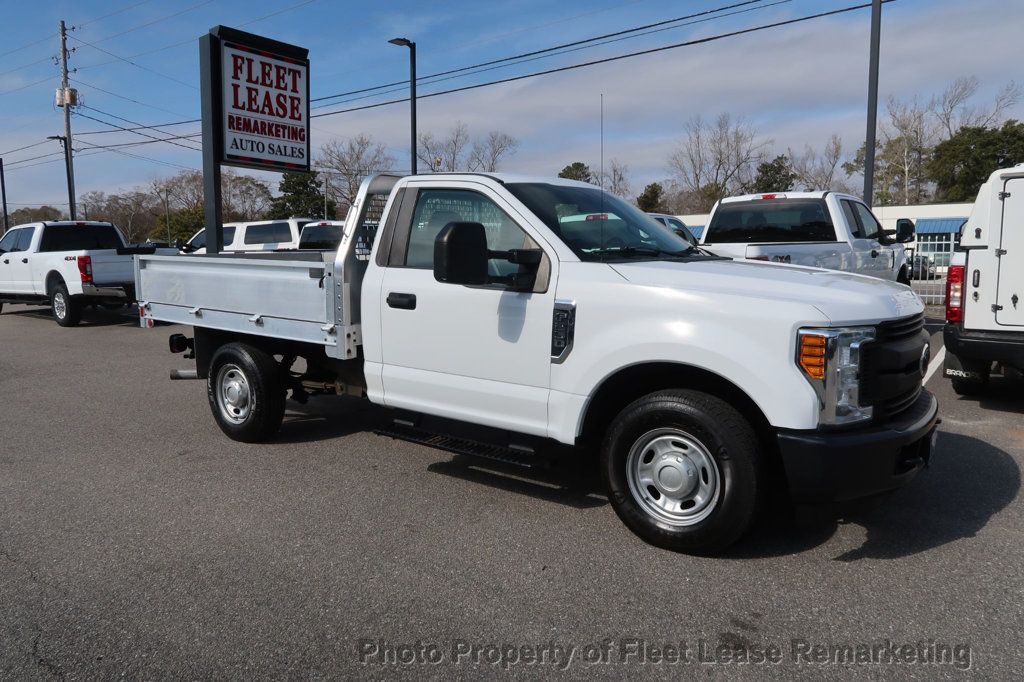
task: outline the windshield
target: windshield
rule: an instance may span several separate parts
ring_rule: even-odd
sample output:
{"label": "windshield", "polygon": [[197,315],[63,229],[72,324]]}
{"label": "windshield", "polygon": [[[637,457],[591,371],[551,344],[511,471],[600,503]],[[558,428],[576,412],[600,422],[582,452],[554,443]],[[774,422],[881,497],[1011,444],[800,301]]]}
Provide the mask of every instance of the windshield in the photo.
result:
{"label": "windshield", "polygon": [[720,243],[770,242],[799,242],[836,241],[835,230],[828,210],[823,199],[778,199],[720,203],[707,229],[708,233],[704,240],[705,244]]}
{"label": "windshield", "polygon": [[618,197],[596,188],[536,183],[509,183],[506,188],[568,245],[581,260],[652,258],[668,256],[699,255],[692,245],[656,220]]}

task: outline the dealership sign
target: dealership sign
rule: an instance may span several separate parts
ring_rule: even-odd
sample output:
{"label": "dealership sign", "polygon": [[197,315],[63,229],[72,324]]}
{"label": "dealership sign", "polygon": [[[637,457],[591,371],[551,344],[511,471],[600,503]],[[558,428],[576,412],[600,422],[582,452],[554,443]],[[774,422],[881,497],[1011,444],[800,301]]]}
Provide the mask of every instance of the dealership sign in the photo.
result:
{"label": "dealership sign", "polygon": [[216,101],[216,112],[211,112],[216,132],[214,145],[218,152],[218,160],[221,164],[279,171],[308,171],[310,164],[309,109],[309,63],[306,49],[224,27],[217,27],[210,34],[217,39],[219,50],[219,68],[215,66],[210,76],[211,94]]}

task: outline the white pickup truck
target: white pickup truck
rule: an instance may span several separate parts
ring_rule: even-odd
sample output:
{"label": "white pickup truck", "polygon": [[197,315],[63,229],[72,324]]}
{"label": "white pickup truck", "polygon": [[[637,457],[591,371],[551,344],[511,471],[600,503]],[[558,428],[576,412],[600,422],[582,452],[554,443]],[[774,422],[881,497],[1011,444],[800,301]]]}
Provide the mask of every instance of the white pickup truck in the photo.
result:
{"label": "white pickup truck", "polygon": [[960,243],[951,260],[947,275],[946,324],[944,330],[945,355],[944,374],[951,379],[954,390],[961,394],[976,394],[985,388],[994,364],[1024,372],[1024,163],[1015,167],[994,172],[980,190],[969,219],[961,229]]}
{"label": "white pickup truck", "polygon": [[723,199],[714,206],[700,241],[701,245],[718,255],[756,260],[797,264],[863,274],[910,285],[911,271],[903,244],[914,240],[914,223],[909,220],[899,220],[896,231],[886,231],[867,206],[855,196],[828,191],[824,192],[795,192],[747,195]]}
{"label": "white pickup truck", "polygon": [[271,440],[281,426],[287,391],[301,403],[311,392],[356,395],[393,410],[394,422],[386,434],[461,453],[536,465],[546,443],[593,446],[597,449],[610,503],[627,526],[649,542],[675,550],[707,553],[722,549],[746,531],[768,493],[788,491],[797,500],[850,499],[897,488],[923,468],[932,453],[938,403],[922,386],[928,346],[921,301],[908,288],[878,279],[801,267],[711,257],[627,203],[588,184],[559,179],[535,179],[493,174],[449,174],[367,178],[349,213],[341,246],[334,251],[138,258],[136,277],[142,326],[162,321],[192,325],[195,336],[171,335],[170,349],[195,357],[197,369],[171,372],[174,378],[205,378],[212,415],[226,436],[241,441]]}
{"label": "white pickup truck", "polygon": [[[13,227],[0,240],[0,304],[49,304],[54,319],[60,326],[73,326],[79,323],[83,305],[97,305],[114,308],[121,307],[134,300],[134,256],[140,253],[155,253],[155,247],[126,247],[123,236],[112,223],[81,221],[56,221],[26,224]],[[171,249],[164,249],[162,253],[177,253]]]}

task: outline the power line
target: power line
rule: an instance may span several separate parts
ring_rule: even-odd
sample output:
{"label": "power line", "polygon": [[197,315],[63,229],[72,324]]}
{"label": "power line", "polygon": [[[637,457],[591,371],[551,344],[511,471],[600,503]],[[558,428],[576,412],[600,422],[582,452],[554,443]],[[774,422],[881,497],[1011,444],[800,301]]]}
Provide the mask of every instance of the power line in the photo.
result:
{"label": "power line", "polygon": [[127,58],[122,57],[107,50],[75,36],[70,36],[76,41],[113,57],[118,60],[125,62],[140,69],[193,89],[199,89],[194,85],[137,63]]}
{"label": "power line", "polygon": [[0,72],[0,76],[6,75],[27,68],[46,62],[51,61],[52,57],[48,56],[30,63],[26,64],[10,69],[6,71]]}
{"label": "power line", "polygon": [[[845,13],[870,7],[867,3],[810,15],[702,38],[601,59],[481,83],[420,95],[417,99],[423,99],[477,89],[494,85],[518,81],[539,76],[553,74],[659,52],[713,42],[719,40],[804,22],[811,20]],[[310,118],[315,118],[381,107],[409,101],[407,97],[357,107],[313,114]],[[897,0],[881,0],[886,4]]]}
{"label": "power line", "polygon": [[150,157],[129,153],[117,148],[103,147],[86,142],[81,142],[89,147],[101,150],[99,153],[108,151],[136,159],[148,161],[185,170],[198,171],[199,169],[157,159]]}
{"label": "power line", "polygon": [[113,92],[85,82],[77,78],[70,78],[75,82],[81,85],[135,104],[178,116],[183,116],[183,114],[163,108]]}
{"label": "power line", "polygon": [[13,167],[19,164],[26,162],[54,156],[59,155],[63,157],[65,152],[60,151],[58,152],[53,152],[41,155],[18,160],[7,163],[5,163],[5,168],[9,167]]}
{"label": "power line", "polygon": [[43,83],[51,80],[55,76],[51,75],[38,81],[26,84],[19,87],[8,90],[0,93],[0,95],[4,95],[9,94],[23,90]]}
{"label": "power line", "polygon": [[[129,55],[126,59],[133,59],[138,57],[150,55],[180,46],[194,44],[197,38],[189,38],[184,40]],[[296,4],[246,22],[239,24],[239,26],[246,26],[289,11],[300,8],[318,0],[305,0]],[[117,59],[93,64],[82,65],[79,69],[87,69],[116,63]]]}
{"label": "power line", "polygon": [[[423,80],[459,73],[483,67],[552,52],[563,49],[610,38],[699,17],[714,14],[739,7],[760,3],[763,0],[745,0],[745,1],[657,22],[558,45],[542,49],[493,60],[455,69],[440,72],[422,77]],[[310,101],[316,102],[399,85],[408,84],[408,79],[361,90],[314,98]],[[417,83],[422,79],[418,78]]]}
{"label": "power line", "polygon": [[[791,2],[793,0],[777,0],[768,4],[740,9],[730,12],[670,26],[666,26],[628,35],[621,35],[617,37],[590,44],[580,45],[553,54],[544,49],[537,53],[544,53],[512,63],[500,64],[483,68],[467,73],[456,73],[476,67],[467,67],[449,72],[455,74],[432,80],[423,84],[430,85],[466,76],[479,74],[511,66],[516,66],[553,56],[560,56],[582,50],[605,45],[625,40],[684,27],[759,10]],[[403,91],[405,87],[401,87],[343,100],[329,104],[320,104],[313,109],[323,108],[329,106],[357,101],[377,96]],[[434,78],[427,75],[424,79]],[[373,88],[362,90],[365,92]],[[417,78],[417,84],[421,79]]]}
{"label": "power line", "polygon": [[[164,142],[193,151],[201,151],[201,149],[174,141],[175,140],[164,138],[159,138],[142,132],[138,130],[133,130],[129,131],[122,126],[85,114],[80,111],[76,111],[76,116],[80,116],[120,130],[128,132],[157,141]],[[126,119],[82,105],[82,106],[98,113],[127,121]],[[91,145],[95,147],[99,145]]]}
{"label": "power line", "polygon": [[45,144],[46,144],[51,140],[44,140],[39,142],[21,147],[3,152],[0,152],[0,157],[2,157],[15,152],[27,149]]}
{"label": "power line", "polygon": [[141,2],[137,2],[104,15],[87,20],[76,24],[75,27],[80,28],[100,20],[108,18],[151,2],[153,0],[142,0]]}
{"label": "power line", "polygon": [[158,24],[169,19],[176,17],[212,3],[215,0],[203,0],[203,1],[173,13],[120,32],[94,40],[97,42],[104,42],[153,25]]}
{"label": "power line", "polygon": [[[185,120],[160,124],[144,125],[132,128],[133,127],[126,128],[123,130],[130,131],[148,129],[156,129],[201,122],[201,119],[191,119],[189,120]],[[110,133],[120,132],[115,130],[101,130],[97,131],[85,131],[77,133],[76,135],[109,134]]]}

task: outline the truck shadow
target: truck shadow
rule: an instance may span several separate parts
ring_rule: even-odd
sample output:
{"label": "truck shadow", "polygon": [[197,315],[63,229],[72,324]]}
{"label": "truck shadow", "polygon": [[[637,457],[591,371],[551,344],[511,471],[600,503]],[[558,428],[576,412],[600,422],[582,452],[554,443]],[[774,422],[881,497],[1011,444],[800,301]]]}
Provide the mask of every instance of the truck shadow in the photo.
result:
{"label": "truck shadow", "polygon": [[384,410],[361,399],[343,396],[326,396],[322,397],[311,397],[305,405],[288,400],[285,417],[275,441],[281,443],[300,443],[313,442],[342,437],[360,432],[371,432],[385,421],[386,415]]}
{"label": "truck shadow", "polygon": [[567,448],[554,456],[547,467],[527,468],[455,454],[451,460],[433,463],[426,468],[433,473],[488,486],[503,491],[516,493],[578,509],[584,509],[604,506],[608,504],[593,456],[585,451],[576,451]]}
{"label": "truck shadow", "polygon": [[882,498],[849,505],[843,511],[813,509],[816,520],[802,523],[762,523],[731,549],[726,556],[739,559],[768,557],[802,552],[824,544],[832,537],[841,524],[852,523],[865,528],[867,537],[861,546],[834,557],[836,561],[851,562],[863,559],[895,559],[910,556],[959,540],[973,537],[985,527],[991,518],[1017,498],[1021,483],[1020,467],[1010,454],[983,441],[965,435],[943,432],[932,465],[904,488]]}
{"label": "truck shadow", "polygon": [[989,410],[1007,413],[1018,414],[1024,413],[1024,380],[1016,377],[1000,376],[1002,377],[992,377],[984,392],[976,397],[965,396],[960,398],[961,401],[976,401],[980,407]]}
{"label": "truck shadow", "polygon": [[[139,327],[139,320],[136,307],[127,307],[122,310],[115,311],[86,309],[82,313],[81,322],[76,326],[84,328],[112,326],[126,326]],[[11,309],[6,309],[3,314],[17,316],[29,319],[38,319],[57,326],[48,307],[19,307]]]}

